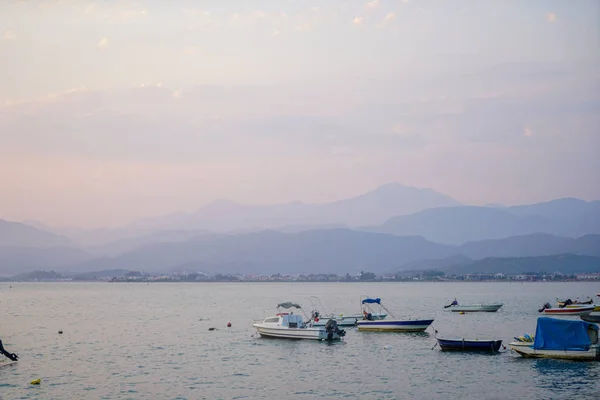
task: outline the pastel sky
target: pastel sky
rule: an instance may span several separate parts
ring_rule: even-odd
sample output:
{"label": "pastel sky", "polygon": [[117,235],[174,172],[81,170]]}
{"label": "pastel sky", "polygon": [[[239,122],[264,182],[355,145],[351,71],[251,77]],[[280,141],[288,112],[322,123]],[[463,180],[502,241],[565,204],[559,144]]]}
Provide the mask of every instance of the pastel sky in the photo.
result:
{"label": "pastel sky", "polygon": [[468,204],[537,202],[562,197],[600,199],[600,3],[596,0],[559,1],[329,0],[105,0],[4,0],[0,4],[0,219],[40,221],[55,226],[117,226],[137,218],[193,209],[220,197],[244,203],[323,202],[353,196],[393,180],[411,186],[432,188]]}

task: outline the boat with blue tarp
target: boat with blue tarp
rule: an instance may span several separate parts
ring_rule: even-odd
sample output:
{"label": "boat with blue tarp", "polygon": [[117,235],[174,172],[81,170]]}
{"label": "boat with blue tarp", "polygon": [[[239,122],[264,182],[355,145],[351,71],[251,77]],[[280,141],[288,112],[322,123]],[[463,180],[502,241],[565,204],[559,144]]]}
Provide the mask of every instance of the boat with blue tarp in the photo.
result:
{"label": "boat with blue tarp", "polygon": [[[366,298],[361,300],[361,304],[363,308],[363,320],[357,321],[357,327],[359,331],[393,332],[423,332],[433,323],[434,319],[397,320],[393,315],[382,303],[380,298]],[[377,304],[386,311],[388,315],[392,316],[392,319],[380,320],[375,320],[372,316],[372,309],[370,305]]]}
{"label": "boat with blue tarp", "polygon": [[543,358],[551,358],[575,360],[600,360],[600,345],[598,339],[598,326],[592,323],[578,320],[566,320],[544,317],[540,317],[537,321],[536,331],[533,342],[514,341],[509,344],[512,350],[524,357]]}

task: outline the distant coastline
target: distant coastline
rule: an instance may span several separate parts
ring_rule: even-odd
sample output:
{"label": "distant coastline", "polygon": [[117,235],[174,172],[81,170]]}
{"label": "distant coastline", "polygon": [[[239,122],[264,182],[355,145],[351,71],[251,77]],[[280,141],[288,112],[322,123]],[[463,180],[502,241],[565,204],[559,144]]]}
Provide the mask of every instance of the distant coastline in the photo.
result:
{"label": "distant coastline", "polygon": [[600,282],[600,273],[570,274],[555,273],[551,274],[542,273],[538,274],[528,273],[509,275],[500,273],[494,274],[479,274],[447,275],[442,271],[431,270],[427,271],[404,271],[394,274],[379,276],[371,272],[363,272],[352,275],[348,273],[342,276],[334,274],[308,274],[286,275],[279,274],[265,275],[222,274],[210,275],[202,273],[150,274],[139,271],[113,270],[74,275],[63,274],[53,271],[37,271],[8,279],[0,279],[4,282],[96,282],[119,283],[221,283],[226,282],[255,283],[348,283],[367,282],[371,283],[382,282],[435,282],[441,283],[464,282],[594,282]]}

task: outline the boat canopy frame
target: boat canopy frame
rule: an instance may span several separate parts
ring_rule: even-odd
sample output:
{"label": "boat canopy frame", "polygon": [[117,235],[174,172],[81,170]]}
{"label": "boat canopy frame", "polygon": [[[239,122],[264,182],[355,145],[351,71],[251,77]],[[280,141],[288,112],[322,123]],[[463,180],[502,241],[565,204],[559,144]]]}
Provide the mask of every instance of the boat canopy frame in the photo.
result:
{"label": "boat canopy frame", "polygon": [[382,309],[386,311],[388,315],[392,317],[392,320],[396,318],[390,310],[382,303],[381,298],[371,298],[367,296],[362,296],[360,301],[361,307],[361,313],[363,313],[368,309],[370,313],[375,313],[375,309],[374,311],[370,304],[378,304]]}

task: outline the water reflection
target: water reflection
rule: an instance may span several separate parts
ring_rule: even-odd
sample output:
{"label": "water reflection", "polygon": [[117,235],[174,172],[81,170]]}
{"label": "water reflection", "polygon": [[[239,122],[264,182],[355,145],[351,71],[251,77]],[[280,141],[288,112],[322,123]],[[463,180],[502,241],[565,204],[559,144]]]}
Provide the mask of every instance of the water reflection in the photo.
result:
{"label": "water reflection", "polygon": [[568,393],[570,398],[577,398],[579,394],[582,396],[598,385],[598,380],[600,373],[597,363],[589,362],[547,359],[532,360],[532,367],[536,374],[535,382],[537,387],[552,391],[554,393]]}

